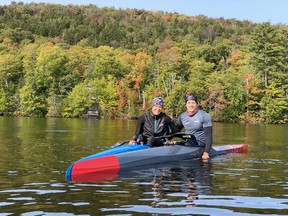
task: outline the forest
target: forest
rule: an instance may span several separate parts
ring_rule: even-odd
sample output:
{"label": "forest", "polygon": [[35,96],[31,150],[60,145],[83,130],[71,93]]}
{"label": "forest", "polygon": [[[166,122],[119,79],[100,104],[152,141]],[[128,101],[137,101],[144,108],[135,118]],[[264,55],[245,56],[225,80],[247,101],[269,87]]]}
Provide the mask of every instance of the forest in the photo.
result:
{"label": "forest", "polygon": [[10,116],[49,117],[80,118],[89,110],[98,110],[101,118],[135,118],[151,108],[151,101],[156,96],[162,96],[165,101],[164,112],[176,119],[185,109],[185,92],[195,92],[198,98],[200,108],[208,112],[214,121],[223,122],[262,123],[286,124],[288,120],[288,26],[283,24],[272,25],[270,22],[254,23],[248,20],[240,21],[235,19],[211,18],[204,16],[188,16],[160,11],[155,12],[135,9],[100,8],[95,5],[66,5],[39,3],[13,3],[0,7],[0,114]]}

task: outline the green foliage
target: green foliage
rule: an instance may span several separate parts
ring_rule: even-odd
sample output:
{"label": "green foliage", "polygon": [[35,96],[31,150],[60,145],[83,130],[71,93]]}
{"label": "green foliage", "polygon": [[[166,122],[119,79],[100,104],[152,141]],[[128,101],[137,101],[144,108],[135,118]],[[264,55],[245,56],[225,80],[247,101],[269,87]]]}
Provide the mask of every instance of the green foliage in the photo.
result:
{"label": "green foliage", "polygon": [[21,110],[20,114],[23,115],[28,116],[43,117],[46,115],[47,111],[47,102],[44,94],[40,94],[34,89],[32,85],[25,85],[19,90],[20,96],[20,102],[21,106],[20,108]]}
{"label": "green foliage", "polygon": [[282,60],[287,59],[287,51],[282,43],[283,36],[283,32],[276,28],[276,26],[271,26],[270,23],[264,23],[258,27],[255,31],[253,35],[253,43],[251,43],[250,49],[254,54],[253,58],[251,62],[255,65],[256,70],[262,77],[264,83],[266,87],[272,83],[274,79],[277,79],[287,77],[287,61],[285,62]]}
{"label": "green foliage", "polygon": [[227,106],[225,110],[224,110],[226,118],[226,119],[230,119],[232,121],[237,121],[238,117],[243,113],[245,112],[246,94],[244,87],[243,89],[244,84],[242,79],[243,75],[237,71],[233,69],[229,68],[229,70],[227,70],[227,74],[224,75],[223,80],[224,80],[223,84],[225,87],[225,98],[227,101]]}
{"label": "green foliage", "polygon": [[[32,47],[32,53],[26,49],[28,55],[25,56],[23,60],[24,64],[24,69],[26,72],[24,80],[25,85],[22,87],[20,96],[21,102],[21,108],[24,115],[30,115],[45,116],[48,112],[49,107],[46,99],[51,95],[61,95],[65,90],[65,81],[69,81],[66,74],[66,67],[65,65],[68,61],[65,53],[60,47],[49,44],[44,44],[38,47]],[[29,97],[25,91],[29,92],[35,97]],[[34,103],[37,111],[33,110]],[[55,115],[59,115],[59,113],[55,113]]]}
{"label": "green foliage", "polygon": [[[134,118],[141,115],[141,112],[144,111],[140,108],[142,104],[141,103],[139,107],[139,104],[138,95],[136,91],[128,91],[127,94],[127,111],[126,113],[128,118]],[[146,107],[146,100],[143,100],[143,107]],[[145,94],[143,94],[143,98],[145,98]],[[138,111],[139,110],[141,111]]]}
{"label": "green foliage", "polygon": [[190,65],[188,69],[189,76],[187,81],[186,88],[186,92],[193,92],[197,93],[198,97],[202,98],[206,98],[208,95],[207,96],[208,84],[207,79],[211,76],[214,70],[215,64],[208,62],[203,59],[196,58],[196,59],[190,61],[189,63]]}
{"label": "green foliage", "polygon": [[99,111],[103,118],[109,118],[118,117],[118,112],[117,108],[118,108],[117,104],[119,97],[116,86],[117,86],[117,82],[116,78],[111,75],[107,75],[107,77],[103,77],[99,79],[95,79],[91,81],[90,80],[88,85],[91,87],[91,95],[97,103],[99,108]]}
{"label": "green foliage", "polygon": [[126,72],[124,67],[122,63],[117,55],[117,50],[116,52],[113,48],[106,46],[100,46],[91,53],[94,56],[92,57],[94,61],[91,66],[91,70],[88,70],[86,74],[84,74],[86,78],[90,79],[95,77],[99,78],[103,76],[111,75],[117,78],[122,78],[125,74]]}
{"label": "green foliage", "polygon": [[178,81],[174,83],[174,87],[171,90],[169,94],[165,98],[165,112],[171,116],[174,117],[178,117],[185,109],[185,94],[183,93],[187,92],[186,86],[188,86],[188,83],[183,83],[179,81]]}
{"label": "green foliage", "polygon": [[198,94],[200,107],[210,113],[214,121],[232,121],[282,123],[287,123],[288,33],[287,26],[273,25],[269,23],[255,24],[247,21],[243,22],[232,19],[213,19],[203,16],[189,17],[173,13],[153,12],[133,9],[119,10],[112,8],[99,8],[95,6],[66,6],[50,4],[34,4],[13,3],[6,6],[0,6],[0,112],[7,114],[27,116],[68,117],[80,117],[90,109],[98,109],[101,118],[116,118],[120,117],[135,118],[150,108],[153,97],[161,95],[165,100],[165,112],[175,118],[185,110],[184,96],[187,91]]}
{"label": "green foliage", "polygon": [[2,85],[0,85],[0,112],[2,112],[3,113],[7,111],[8,105],[8,96],[5,90],[5,87]]}
{"label": "green foliage", "polygon": [[37,4],[33,3],[29,4],[13,4],[0,7],[2,12],[0,24],[4,24],[8,30],[12,29],[17,29],[17,31],[10,31],[9,36],[14,35],[18,32],[19,36],[13,36],[14,43],[24,39],[34,40],[33,35],[40,35],[44,37],[57,38],[62,42],[72,45],[77,44],[84,39],[87,39],[88,44],[94,47],[105,45],[115,48],[119,47],[131,50],[140,50],[148,52],[151,54],[156,52],[159,44],[167,38],[179,43],[182,39],[193,40],[202,43],[207,43],[212,44],[216,39],[220,37],[228,39],[233,38],[237,40],[239,36],[251,31],[254,26],[254,23],[243,23],[233,19],[228,20],[220,19],[213,19],[203,16],[193,17],[189,17],[173,13],[152,12],[141,10],[117,10],[113,8],[99,8],[93,5],[85,6],[84,5],[78,6],[64,6],[52,4]]}
{"label": "green foliage", "polygon": [[169,48],[171,49],[166,48],[164,51],[157,53],[156,58],[156,63],[157,67],[155,67],[154,72],[154,87],[158,89],[162,89],[163,93],[163,96],[168,96],[173,88],[177,80],[181,80],[183,72],[184,72],[182,66],[183,62],[183,58],[178,50],[174,48]]}
{"label": "green foliage", "polygon": [[266,118],[266,122],[271,123],[275,123],[279,122],[283,123],[287,123],[287,114],[288,100],[286,96],[285,98],[285,93],[281,87],[280,83],[276,81],[276,82],[272,83],[266,91],[265,95],[261,100],[260,104],[263,109],[265,113]]}
{"label": "green foliage", "polygon": [[0,84],[0,111],[9,115],[13,114],[17,114],[17,111],[19,111],[19,94],[17,86],[16,87],[13,83],[9,83],[9,85]]}
{"label": "green foliage", "polygon": [[89,87],[84,83],[79,83],[81,84],[76,85],[73,89],[68,95],[62,102],[61,107],[61,116],[64,117],[71,117],[73,118],[80,117],[84,114],[87,109],[95,103],[91,95],[91,91]]}

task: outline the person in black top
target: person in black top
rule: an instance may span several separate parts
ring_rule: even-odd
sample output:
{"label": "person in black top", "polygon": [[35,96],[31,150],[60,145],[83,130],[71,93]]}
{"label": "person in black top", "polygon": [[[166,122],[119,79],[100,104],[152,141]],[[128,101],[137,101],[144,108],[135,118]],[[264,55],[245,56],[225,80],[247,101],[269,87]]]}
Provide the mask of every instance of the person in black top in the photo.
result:
{"label": "person in black top", "polygon": [[168,135],[179,131],[177,127],[175,125],[172,119],[163,112],[162,111],[164,105],[164,101],[162,97],[155,97],[152,102],[152,107],[151,111],[149,111],[140,116],[138,120],[136,130],[134,135],[130,143],[134,143],[137,142],[142,144],[147,143],[147,145],[154,146],[154,147],[159,146],[163,146],[165,142],[169,140],[162,138],[159,139],[156,137]]}

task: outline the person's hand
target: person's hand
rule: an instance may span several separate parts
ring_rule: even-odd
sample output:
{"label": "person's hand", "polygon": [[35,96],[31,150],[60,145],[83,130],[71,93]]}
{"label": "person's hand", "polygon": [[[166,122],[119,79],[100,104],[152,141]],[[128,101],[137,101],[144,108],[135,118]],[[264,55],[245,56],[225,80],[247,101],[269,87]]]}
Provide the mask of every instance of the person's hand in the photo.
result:
{"label": "person's hand", "polygon": [[134,140],[130,140],[129,143],[130,144],[136,143],[136,141]]}
{"label": "person's hand", "polygon": [[208,160],[209,158],[209,154],[206,152],[205,151],[202,155],[202,159],[204,160]]}

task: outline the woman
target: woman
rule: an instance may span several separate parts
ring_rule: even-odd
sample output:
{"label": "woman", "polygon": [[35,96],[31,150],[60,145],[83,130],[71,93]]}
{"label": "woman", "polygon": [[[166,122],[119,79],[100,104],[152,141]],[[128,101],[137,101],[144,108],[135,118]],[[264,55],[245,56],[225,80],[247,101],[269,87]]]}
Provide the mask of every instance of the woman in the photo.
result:
{"label": "woman", "polygon": [[163,146],[165,142],[166,142],[170,141],[166,138],[156,138],[159,137],[164,136],[169,134],[174,133],[179,131],[176,127],[172,119],[163,112],[162,111],[164,105],[164,101],[162,97],[155,97],[152,102],[152,106],[151,111],[146,112],[146,113],[139,117],[135,133],[130,143],[136,143],[134,142],[142,143],[142,144],[146,143],[151,146]]}

